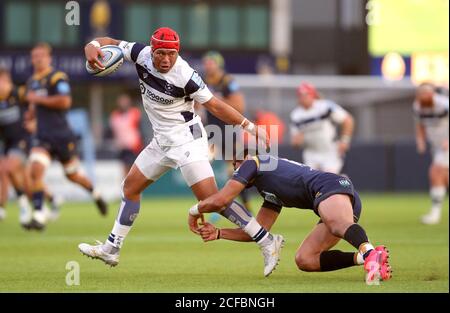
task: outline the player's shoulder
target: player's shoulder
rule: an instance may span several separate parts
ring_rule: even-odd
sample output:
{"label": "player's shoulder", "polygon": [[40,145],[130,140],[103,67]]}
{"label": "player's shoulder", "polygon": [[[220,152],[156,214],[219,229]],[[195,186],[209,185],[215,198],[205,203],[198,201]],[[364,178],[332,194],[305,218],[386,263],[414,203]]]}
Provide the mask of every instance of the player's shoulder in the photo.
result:
{"label": "player's shoulder", "polygon": [[317,99],[314,104],[318,109],[331,110],[338,108],[340,108],[340,106],[335,102],[329,99]]}
{"label": "player's shoulder", "polygon": [[294,121],[302,118],[302,116],[304,113],[304,109],[302,107],[298,106],[292,110],[290,114],[290,116],[291,120],[295,120]]}
{"label": "player's shoulder", "polygon": [[64,72],[60,70],[55,70],[51,72],[49,76],[49,82],[50,86],[53,86],[60,81],[67,81],[69,80],[68,75]]}
{"label": "player's shoulder", "polygon": [[180,56],[178,56],[173,68],[172,71],[177,77],[179,81],[185,84],[190,80],[196,71],[191,67],[189,63]]}
{"label": "player's shoulder", "polygon": [[143,58],[143,56],[152,54],[151,53],[151,47],[145,44],[138,42],[130,42],[125,40],[121,40],[118,46],[122,51],[125,57],[128,61],[131,61],[137,63],[143,63],[141,62],[147,58]]}
{"label": "player's shoulder", "polygon": [[229,93],[234,93],[239,91],[240,87],[235,78],[232,74],[226,73],[225,73],[222,80],[222,85],[226,87],[228,89]]}
{"label": "player's shoulder", "polygon": [[435,94],[434,98],[435,106],[436,104],[436,109],[440,110],[444,110],[448,111],[449,109],[449,97],[445,95],[439,94]]}
{"label": "player's shoulder", "polygon": [[229,73],[225,73],[223,76],[222,80],[222,84],[227,85],[227,86],[231,84],[236,84],[236,80],[234,76],[233,75]]}

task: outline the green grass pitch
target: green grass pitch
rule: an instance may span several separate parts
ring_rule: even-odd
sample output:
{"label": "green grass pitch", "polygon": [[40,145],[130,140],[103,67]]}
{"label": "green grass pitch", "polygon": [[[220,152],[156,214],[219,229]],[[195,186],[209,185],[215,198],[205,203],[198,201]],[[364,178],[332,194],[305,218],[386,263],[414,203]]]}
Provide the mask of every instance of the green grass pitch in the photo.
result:
{"label": "green grass pitch", "polygon": [[[429,200],[426,194],[362,194],[363,208],[361,222],[373,243],[387,245],[391,252],[391,261],[394,271],[393,279],[378,286],[365,286],[363,267],[355,267],[335,272],[321,273],[305,273],[297,269],[294,260],[295,253],[302,240],[317,221],[317,217],[309,211],[285,208],[272,231],[285,235],[286,245],[282,252],[281,261],[276,271],[268,278],[263,278],[263,261],[256,244],[219,241],[204,243],[187,229],[187,210],[195,202],[193,198],[182,198],[148,199],[143,202],[140,215],[123,247],[120,264],[115,268],[108,267],[99,261],[89,259],[81,255],[77,248],[78,243],[105,239],[110,232],[118,205],[113,204],[111,214],[105,219],[100,217],[92,204],[78,203],[65,204],[59,221],[52,224],[42,233],[24,231],[18,226],[16,206],[10,204],[8,219],[0,223],[0,292],[330,292],[449,292],[449,256],[448,199],[445,205],[443,222],[436,226],[423,226],[418,221],[420,215],[426,212],[429,206]],[[66,286],[66,264],[71,260],[80,264],[80,286]],[[349,251],[354,251],[348,243],[340,242],[338,248]],[[222,219],[218,224],[224,227],[232,224]],[[255,197],[253,203],[254,209],[261,201]]]}

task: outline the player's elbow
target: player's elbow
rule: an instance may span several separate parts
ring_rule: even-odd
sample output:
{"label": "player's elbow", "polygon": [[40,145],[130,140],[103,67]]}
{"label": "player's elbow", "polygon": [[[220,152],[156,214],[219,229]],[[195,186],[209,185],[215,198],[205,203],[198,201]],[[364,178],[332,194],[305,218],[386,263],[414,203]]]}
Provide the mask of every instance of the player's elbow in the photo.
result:
{"label": "player's elbow", "polygon": [[347,116],[344,121],[344,126],[349,127],[347,128],[353,129],[354,125],[354,119],[352,115],[351,114],[347,114]]}
{"label": "player's elbow", "polygon": [[72,98],[70,96],[67,96],[63,97],[61,101],[61,105],[62,109],[69,109],[71,107],[72,103]]}
{"label": "player's elbow", "polygon": [[210,113],[214,115],[218,114],[220,110],[220,106],[218,100],[217,102],[217,98],[213,97],[210,100],[203,104],[203,105]]}

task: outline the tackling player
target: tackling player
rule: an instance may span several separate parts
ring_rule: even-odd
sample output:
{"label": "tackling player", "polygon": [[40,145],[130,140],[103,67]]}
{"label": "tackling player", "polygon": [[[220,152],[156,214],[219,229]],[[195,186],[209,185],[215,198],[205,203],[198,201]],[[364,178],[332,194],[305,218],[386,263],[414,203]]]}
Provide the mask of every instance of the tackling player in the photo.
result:
{"label": "tackling player", "polygon": [[[311,210],[321,218],[318,223],[302,243],[296,254],[295,261],[299,269],[305,271],[331,271],[362,264],[367,272],[366,282],[370,283],[379,278],[386,280],[391,277],[391,270],[387,261],[388,253],[384,246],[373,247],[368,238],[364,229],[357,223],[361,213],[361,201],[351,182],[348,178],[331,173],[315,170],[306,165],[285,159],[278,159],[278,166],[272,171],[260,170],[260,165],[270,161],[271,156],[253,156],[247,155],[244,160],[240,158],[234,162],[236,170],[233,176],[218,193],[200,202],[198,206],[199,212],[208,212],[213,211],[231,201],[245,188],[255,186],[264,199],[262,206],[256,218],[264,228],[271,229],[281,211],[282,207],[291,207]],[[199,231],[204,241],[215,240],[219,238],[237,241],[250,241],[249,237],[239,229],[217,229],[211,224],[206,223]],[[358,253],[331,250],[342,238],[357,249]]]}
{"label": "tackling player", "polygon": [[[28,190],[27,185],[28,184],[25,166],[30,145],[30,135],[24,127],[24,114],[26,107],[23,102],[24,98],[24,88],[14,87],[9,71],[0,68],[0,139],[3,143],[4,147],[3,174],[2,188],[6,188],[3,193],[7,200],[7,185],[6,180],[9,179],[16,193],[20,210],[19,221],[23,226],[31,220],[31,206],[28,200],[27,195]],[[0,219],[5,217],[6,212],[0,208]],[[0,203],[1,207],[5,203]]]}
{"label": "tackling player", "polygon": [[416,97],[413,105],[414,115],[416,123],[416,138],[417,150],[419,154],[424,154],[426,150],[426,142],[430,142],[432,153],[432,163],[429,169],[430,195],[432,201],[432,205],[429,213],[423,216],[421,220],[425,224],[437,224],[440,220],[442,207],[449,181],[449,98],[443,95],[437,94],[433,85],[428,83],[424,83],[417,88]]}
{"label": "tackling player", "polygon": [[69,81],[66,74],[51,67],[51,47],[45,43],[38,43],[31,51],[31,61],[34,73],[27,83],[27,90],[26,99],[29,104],[30,116],[36,116],[37,128],[30,156],[31,168],[31,184],[32,198],[34,209],[33,218],[29,225],[30,229],[43,229],[47,221],[46,215],[42,210],[45,194],[44,176],[47,168],[50,164],[52,158],[56,158],[62,164],[66,177],[71,181],[81,186],[91,194],[101,214],[106,216],[107,210],[107,205],[98,192],[94,188],[89,179],[81,172],[79,159],[76,154],[76,138],[69,125],[65,115],[72,104]]}
{"label": "tackling player", "polygon": [[[83,243],[79,245],[80,252],[88,256],[99,259],[112,266],[119,264],[119,251],[139,212],[141,194],[145,189],[172,168],[179,168],[186,182],[198,199],[202,200],[218,191],[213,172],[208,159],[208,143],[206,133],[199,117],[194,112],[194,101],[202,105],[217,117],[229,124],[240,125],[249,132],[256,136],[256,127],[231,106],[213,96],[196,71],[191,68],[188,63],[179,56],[180,42],[178,34],[172,29],[164,27],[156,30],[151,37],[150,46],[137,43],[122,41],[106,37],[95,39],[85,46],[86,58],[93,68],[104,68],[99,58],[103,54],[100,47],[106,45],[116,45],[122,49],[125,60],[134,63],[139,80],[143,104],[154,131],[154,137],[150,144],[139,154],[123,183],[122,202],[113,228],[105,243],[91,245]],[[235,221],[261,247],[266,265],[264,272],[268,276],[276,266],[283,239],[280,235],[272,235],[262,228],[245,208],[233,201],[229,206],[218,208],[221,214],[231,221]],[[191,231],[198,233],[197,221],[202,215],[195,211],[188,217]]]}
{"label": "tackling player", "polygon": [[[291,144],[296,147],[303,146],[303,162],[310,167],[324,171],[340,174],[343,164],[343,159],[350,146],[351,139],[354,127],[354,121],[351,115],[340,106],[329,100],[321,99],[314,86],[307,83],[301,83],[297,91],[299,106],[291,112]],[[334,124],[341,125],[341,132],[339,140],[335,142],[336,132],[336,126]]]}

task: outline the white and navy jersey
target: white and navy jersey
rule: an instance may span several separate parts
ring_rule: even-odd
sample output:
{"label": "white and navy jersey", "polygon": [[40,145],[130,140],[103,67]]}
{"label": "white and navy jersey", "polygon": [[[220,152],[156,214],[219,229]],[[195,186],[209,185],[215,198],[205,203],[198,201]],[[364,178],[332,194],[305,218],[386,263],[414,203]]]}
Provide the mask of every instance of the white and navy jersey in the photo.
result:
{"label": "white and navy jersey", "polygon": [[304,136],[304,149],[320,152],[326,152],[334,149],[334,143],[336,135],[336,126],[332,123],[340,124],[344,121],[348,114],[342,107],[331,101],[322,99],[314,100],[312,107],[308,109],[299,106],[291,112],[290,119],[291,125],[290,127],[291,135],[295,135],[301,132]]}
{"label": "white and navy jersey", "polygon": [[437,148],[441,146],[444,141],[449,139],[449,98],[446,96],[438,94],[435,94],[433,100],[434,105],[429,108],[422,108],[416,100],[413,105],[414,114],[416,121],[424,126],[427,139],[433,147]]}
{"label": "white and navy jersey", "polygon": [[188,63],[179,56],[170,71],[166,73],[160,73],[153,66],[151,55],[151,47],[138,43],[131,43],[122,41],[119,46],[122,49],[125,59],[135,63],[137,73],[139,77],[141,93],[144,107],[153,128],[155,138],[161,146],[177,146],[191,141],[197,138],[199,131],[203,131],[203,127],[199,118],[195,114],[193,105],[195,101],[202,104],[210,100],[213,96],[196,71],[190,67]]}

